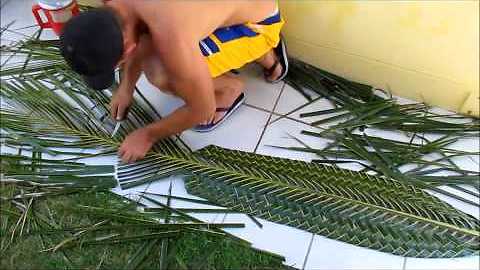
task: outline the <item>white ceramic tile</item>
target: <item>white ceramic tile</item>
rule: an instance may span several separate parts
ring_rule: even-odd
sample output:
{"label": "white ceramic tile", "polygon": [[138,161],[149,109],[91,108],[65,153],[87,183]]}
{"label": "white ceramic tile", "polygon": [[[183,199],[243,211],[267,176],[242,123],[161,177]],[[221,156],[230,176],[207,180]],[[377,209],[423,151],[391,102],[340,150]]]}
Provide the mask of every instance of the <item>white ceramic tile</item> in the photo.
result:
{"label": "white ceramic tile", "polygon": [[[332,108],[331,104],[325,99],[320,99],[297,111],[288,116],[292,119],[285,118],[279,119],[279,116],[273,116],[263,136],[256,153],[273,156],[308,161],[321,158],[315,154],[276,148],[271,146],[296,147],[304,147],[303,143],[312,148],[317,149],[323,149],[330,141],[326,139],[301,134],[302,130],[312,131],[317,133],[322,131],[322,129],[313,127],[305,123],[308,123],[322,119],[325,116],[320,116],[305,118],[300,117],[301,113],[328,109]],[[286,85],[275,111],[280,114],[285,114],[306,103],[306,99],[291,87]],[[354,163],[338,164],[339,167],[349,169],[361,169],[360,166]],[[298,120],[302,122],[294,121]]]}
{"label": "white ceramic tile", "polygon": [[[449,148],[464,151],[472,152],[476,151],[478,152],[480,148],[480,138],[476,137],[477,138],[469,138],[461,139],[455,143],[447,147]],[[477,155],[472,155],[466,158],[465,157],[453,158],[453,161],[463,169],[467,170],[480,171],[480,155],[476,154]]]}
{"label": "white ceramic tile", "polygon": [[142,75],[137,83],[137,87],[140,91],[148,100],[157,111],[160,115],[165,116],[171,113],[176,109],[183,105],[184,101],[179,98],[161,91],[150,83],[146,78],[145,75]]}
{"label": "white ceramic tile", "polygon": [[[478,219],[480,219],[480,209],[476,206],[466,203],[450,197],[444,195],[434,191],[426,191],[429,193],[446,202],[457,209],[469,214],[477,218]],[[444,190],[457,195],[465,199],[467,199],[473,202],[479,203],[479,199],[478,198],[460,191],[453,189],[450,187],[440,187],[440,189]]]}
{"label": "white ceramic tile", "polygon": [[470,257],[447,259],[434,259],[412,258],[407,258],[405,266],[405,270],[476,270],[480,269],[480,256],[470,256]]}
{"label": "white ceramic tile", "polygon": [[[283,91],[281,96],[275,109],[275,112],[282,114],[284,114],[288,113],[292,110],[308,102],[306,98],[293,88],[290,85],[286,84]],[[296,114],[292,114],[292,116],[294,115]]]}
{"label": "white ceramic tile", "polygon": [[[1,26],[4,27],[8,26],[7,30],[3,31],[1,39],[3,44],[7,44],[11,41],[16,41],[30,37],[39,29],[32,13],[31,8],[36,1],[32,0],[23,0],[19,1],[11,0],[9,1],[3,1],[1,11]],[[50,29],[44,29],[41,36],[42,39],[51,39],[58,38],[54,32]]]}
{"label": "white ceramic tile", "polygon": [[188,130],[181,134],[181,138],[194,150],[210,145],[215,145],[231,149],[246,151],[251,152],[253,151],[258,141],[269,116],[267,113],[250,108],[242,105],[229,118],[213,131],[206,133],[201,133]]}
{"label": "white ceramic tile", "polygon": [[246,103],[265,109],[269,111],[273,109],[275,102],[277,98],[280,93],[284,83],[280,82],[275,84],[273,84],[266,82],[263,76],[263,72],[262,67],[255,63],[251,63],[245,67],[240,70],[240,76],[245,82]]}
{"label": "white ceramic tile", "polygon": [[118,160],[116,156],[115,155],[112,155],[108,156],[104,156],[92,158],[81,159],[77,160],[82,163],[84,163],[88,165],[116,165]]}
{"label": "white ceramic tile", "polygon": [[400,270],[403,268],[404,258],[400,256],[393,255],[353,245],[316,235],[305,265],[305,269],[313,269],[317,270],[324,269],[328,270],[353,269],[373,269],[378,270],[383,269]]}
{"label": "white ceramic tile", "polygon": [[282,119],[268,126],[263,136],[256,153],[266,155],[308,161],[315,158],[319,158],[315,154],[289,150],[285,149],[277,148],[274,146],[287,147],[303,147],[302,143],[298,142],[296,139],[301,141],[310,147],[315,148],[322,148],[326,146],[329,141],[324,139],[300,134],[301,130],[307,130],[315,132],[319,131],[312,127],[286,119]]}
{"label": "white ceramic tile", "polygon": [[10,22],[14,21],[10,28],[11,29],[16,29],[36,24],[35,20],[32,13],[31,8],[35,0],[11,0],[7,1],[1,1],[1,26],[7,26]]}
{"label": "white ceramic tile", "polygon": [[[185,131],[181,134],[181,138],[191,147],[195,150],[211,144],[238,150],[249,151],[253,151],[260,137],[260,135],[268,119],[268,114],[245,106],[242,106],[216,129],[210,132],[204,133],[200,133],[189,130]],[[173,96],[163,93],[148,82],[143,75],[137,84],[141,92],[152,104],[162,116],[168,115],[180,106],[184,104],[182,100]]]}
{"label": "white ceramic tile", "polygon": [[[304,96],[290,86],[286,84],[281,96],[275,109],[276,116],[272,117],[272,121],[270,121],[270,124],[274,124],[281,119],[286,119],[286,117],[279,117],[279,115],[287,115],[288,118],[292,118],[300,121],[306,123],[310,123],[330,117],[336,114],[331,114],[318,116],[306,117],[301,117],[301,114],[306,113],[325,110],[334,108],[331,102],[324,98],[318,98],[318,95],[314,94],[312,96],[312,101],[307,100]],[[328,124],[320,126],[322,128],[326,128],[334,123],[328,123]]]}
{"label": "white ceramic tile", "polygon": [[225,222],[240,222],[245,224],[246,228],[230,228],[225,230],[252,243],[254,247],[281,255],[285,257],[285,264],[297,268],[301,268],[311,239],[311,233],[284,225],[278,224],[261,219],[256,219],[263,225],[262,229],[258,226],[248,217],[242,214],[228,214],[225,219]]}

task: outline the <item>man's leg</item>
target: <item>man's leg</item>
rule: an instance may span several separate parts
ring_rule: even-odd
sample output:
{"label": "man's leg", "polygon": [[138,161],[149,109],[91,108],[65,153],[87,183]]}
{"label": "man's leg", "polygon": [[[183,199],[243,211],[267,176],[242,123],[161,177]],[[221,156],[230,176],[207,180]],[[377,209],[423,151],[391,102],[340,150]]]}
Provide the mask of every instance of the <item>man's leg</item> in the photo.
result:
{"label": "man's leg", "polygon": [[[256,60],[256,62],[268,70],[269,69],[274,65],[277,60],[278,62],[278,58],[273,49],[272,49],[260,58]],[[267,80],[272,81],[276,80],[281,74],[282,72],[282,65],[279,64],[267,78]]]}
{"label": "man's leg", "polygon": [[[245,87],[243,81],[237,76],[230,73],[226,73],[222,75],[213,79],[214,91],[215,91],[216,107],[219,108],[229,108],[245,89],[243,88]],[[210,122],[216,123],[224,116],[225,112],[217,112],[212,117],[209,122],[202,124],[206,124]]]}
{"label": "man's leg", "polygon": [[[215,95],[216,105],[217,108],[229,108],[241,93],[245,90],[243,81],[238,77],[230,73],[226,73],[213,79],[213,83]],[[167,80],[166,76],[161,70],[153,68],[145,71],[146,76],[150,83],[151,83],[161,91],[172,93],[167,89]],[[215,123],[221,119],[226,112],[216,112],[209,121],[202,124],[207,124],[213,121]]]}

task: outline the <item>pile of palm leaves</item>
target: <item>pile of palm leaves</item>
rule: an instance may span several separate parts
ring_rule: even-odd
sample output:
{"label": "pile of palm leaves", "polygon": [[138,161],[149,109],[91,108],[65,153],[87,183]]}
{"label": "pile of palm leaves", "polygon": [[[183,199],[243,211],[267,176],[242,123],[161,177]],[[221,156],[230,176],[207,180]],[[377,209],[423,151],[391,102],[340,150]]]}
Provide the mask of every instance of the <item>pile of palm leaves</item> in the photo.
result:
{"label": "pile of palm leaves", "polygon": [[[308,123],[312,127],[318,128],[318,132],[303,130],[302,134],[329,140],[327,147],[320,149],[312,148],[305,144],[301,147],[279,147],[297,151],[315,153],[320,158],[312,161],[322,163],[354,163],[362,165],[364,171],[393,178],[427,190],[431,190],[479,208],[480,175],[478,171],[470,171],[461,168],[455,163],[455,159],[472,157],[480,154],[479,150],[463,151],[454,149],[454,144],[462,140],[473,138],[479,139],[480,133],[480,120],[468,118],[450,113],[446,114],[434,113],[429,106],[423,103],[399,104],[393,97],[379,91],[374,91],[373,87],[345,79],[292,58],[287,82],[306,97],[310,101],[298,108],[302,109],[319,99],[313,99],[311,92],[328,100],[333,108],[299,114],[301,118],[321,117],[322,119]],[[406,139],[402,141],[379,137],[380,132],[396,132]],[[452,191],[439,188],[441,186],[448,186]],[[472,195],[474,200],[464,198]]]}
{"label": "pile of palm leaves", "polygon": [[[112,175],[113,166],[98,166],[60,160],[50,160],[42,158],[40,152],[34,151],[31,159],[24,154],[15,155],[2,155],[2,175],[0,197],[2,205],[0,247],[2,258],[0,265],[1,269],[76,269],[80,268],[131,269],[170,269],[237,268],[245,266],[252,268],[282,267],[283,258],[269,253],[253,249],[248,242],[233,237],[221,231],[221,228],[242,227],[244,224],[225,224],[205,223],[181,211],[159,203],[157,208],[149,208],[139,201],[129,201],[107,190],[117,185]],[[233,260],[228,258],[231,254],[241,253],[246,257]],[[138,206],[144,208],[144,213],[137,211]],[[203,244],[190,245],[194,241],[199,241]],[[21,255],[22,260],[14,260]],[[101,176],[108,172],[110,176]],[[157,211],[161,207],[162,212]]]}
{"label": "pile of palm leaves", "polygon": [[[117,177],[121,187],[125,189],[173,175],[185,175],[187,191],[219,205],[269,220],[293,226],[331,238],[357,245],[404,256],[423,257],[455,257],[479,254],[479,221],[472,217],[453,208],[415,186],[389,177],[380,177],[319,164],[301,162],[234,151],[212,146],[193,152],[186,147],[176,138],[168,138],[159,142],[143,161],[132,164],[119,164]],[[123,137],[131,131],[155,120],[158,116],[155,111],[141,95],[137,96],[128,118],[119,132],[120,136],[111,139],[112,123],[108,123],[108,106],[110,90],[96,92],[87,88],[78,76],[73,73],[58,56],[58,49],[55,42],[28,41],[5,49],[8,53],[28,53],[29,63],[2,68],[2,98],[7,106],[2,106],[1,113],[3,137],[11,142],[26,144],[42,149],[54,149],[55,153],[75,155],[74,149],[96,148],[95,154],[77,154],[77,158],[99,155],[112,155]],[[164,211],[169,208],[157,201]],[[185,213],[177,212],[178,217]]]}

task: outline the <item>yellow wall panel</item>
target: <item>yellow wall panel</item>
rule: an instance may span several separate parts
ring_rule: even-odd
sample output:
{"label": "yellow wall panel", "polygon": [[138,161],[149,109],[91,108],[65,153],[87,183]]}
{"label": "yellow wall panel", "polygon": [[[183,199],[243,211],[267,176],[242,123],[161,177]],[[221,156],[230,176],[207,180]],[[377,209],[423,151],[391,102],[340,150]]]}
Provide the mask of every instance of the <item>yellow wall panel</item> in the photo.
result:
{"label": "yellow wall panel", "polygon": [[387,89],[396,94],[465,113],[479,116],[479,1],[280,1],[280,8],[287,22],[284,30],[290,54],[319,67],[346,77]]}

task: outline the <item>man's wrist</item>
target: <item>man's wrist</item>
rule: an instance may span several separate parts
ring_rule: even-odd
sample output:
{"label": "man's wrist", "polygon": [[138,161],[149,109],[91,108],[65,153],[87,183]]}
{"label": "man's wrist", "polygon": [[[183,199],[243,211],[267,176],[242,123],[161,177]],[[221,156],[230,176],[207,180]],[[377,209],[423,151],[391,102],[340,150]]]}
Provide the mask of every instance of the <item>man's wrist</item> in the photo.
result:
{"label": "man's wrist", "polygon": [[119,85],[118,90],[127,94],[133,95],[135,91],[135,85],[132,85],[128,83],[124,82],[123,82]]}
{"label": "man's wrist", "polygon": [[154,126],[153,127],[151,123],[150,125],[145,126],[144,129],[147,135],[147,136],[152,143],[154,143],[159,140],[158,136],[156,134]]}

